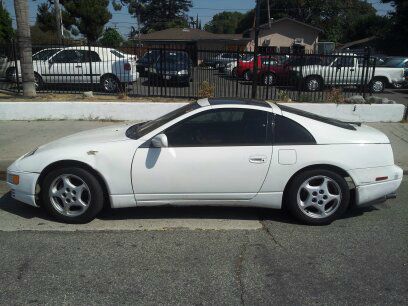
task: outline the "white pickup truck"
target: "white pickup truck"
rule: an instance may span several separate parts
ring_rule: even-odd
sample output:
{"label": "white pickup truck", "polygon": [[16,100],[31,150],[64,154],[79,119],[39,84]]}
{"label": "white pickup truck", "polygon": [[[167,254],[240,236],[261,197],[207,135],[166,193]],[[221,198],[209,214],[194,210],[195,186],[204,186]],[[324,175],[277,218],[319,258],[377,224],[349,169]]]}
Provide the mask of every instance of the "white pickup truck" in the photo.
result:
{"label": "white pickup truck", "polygon": [[290,68],[294,74],[302,78],[306,91],[317,91],[322,90],[324,86],[360,86],[365,83],[366,78],[369,85],[369,90],[374,93],[381,93],[387,85],[395,83],[404,83],[404,68],[375,67],[373,76],[373,67],[363,67],[362,58],[353,53],[341,54],[334,54],[332,57],[326,58],[326,63],[323,59],[320,64],[302,66],[294,66]]}

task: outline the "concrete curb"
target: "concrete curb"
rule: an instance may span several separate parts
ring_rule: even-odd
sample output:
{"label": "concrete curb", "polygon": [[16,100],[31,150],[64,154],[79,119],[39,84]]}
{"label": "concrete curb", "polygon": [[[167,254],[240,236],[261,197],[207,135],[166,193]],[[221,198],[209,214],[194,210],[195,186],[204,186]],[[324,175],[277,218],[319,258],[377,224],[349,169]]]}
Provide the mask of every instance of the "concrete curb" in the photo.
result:
{"label": "concrete curb", "polygon": [[[186,104],[181,102],[170,103],[150,102],[54,102],[0,102],[0,120],[123,120],[136,121],[151,120],[180,107]],[[285,105],[317,114],[349,122],[398,122],[402,120],[405,112],[405,106],[401,104],[345,104],[323,103],[281,103]]]}

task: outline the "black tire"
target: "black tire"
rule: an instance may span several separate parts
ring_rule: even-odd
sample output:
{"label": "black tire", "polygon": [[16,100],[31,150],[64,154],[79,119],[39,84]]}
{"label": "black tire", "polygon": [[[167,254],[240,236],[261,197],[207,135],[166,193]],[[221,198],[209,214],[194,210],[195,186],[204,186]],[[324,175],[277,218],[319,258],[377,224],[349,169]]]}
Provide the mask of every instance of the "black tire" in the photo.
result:
{"label": "black tire", "polygon": [[[57,220],[65,223],[80,224],[87,223],[93,220],[102,209],[104,205],[104,191],[96,177],[86,170],[74,167],[68,167],[66,168],[58,168],[48,173],[45,177],[41,187],[41,201],[42,205],[47,212],[49,214]],[[54,182],[62,175],[68,175],[68,176],[81,179],[86,185],[89,191],[88,206],[82,213],[78,215],[68,216],[64,214],[56,208],[56,204],[53,204],[50,196],[51,189],[54,185]],[[76,207],[74,204],[68,211]],[[75,195],[71,194],[69,196],[75,197]],[[75,189],[71,189],[72,194]],[[75,214],[75,209],[71,211]],[[82,194],[80,195],[76,193],[77,196],[82,196]],[[61,206],[61,210],[63,210],[62,204]],[[66,191],[64,192],[68,193],[70,192]],[[60,203],[62,202],[54,201]],[[60,188],[64,189],[65,187]]]}
{"label": "black tire", "polygon": [[40,90],[44,85],[43,79],[42,78],[38,73],[34,73],[35,85],[36,90]]}
{"label": "black tire", "polygon": [[252,74],[250,70],[246,70],[243,75],[243,79],[246,81],[251,81],[252,79]]}
{"label": "black tire", "polygon": [[321,78],[316,76],[310,76],[305,79],[304,84],[305,89],[310,92],[314,92],[322,90],[323,86],[323,83]]}
{"label": "black tire", "polygon": [[272,86],[276,84],[276,76],[272,73],[267,73],[263,75],[262,80],[263,85],[268,86]]}
{"label": "black tire", "polygon": [[122,85],[119,80],[115,75],[110,74],[106,74],[101,77],[100,84],[104,92],[111,93],[115,93],[120,91],[122,87]]}
{"label": "black tire", "polygon": [[[16,68],[14,67],[11,67],[7,68],[5,75],[6,76],[6,80],[10,82],[17,81],[15,80],[14,79],[13,74],[17,73],[16,72]],[[17,79],[17,76],[16,77]]]}
{"label": "black tire", "polygon": [[[350,197],[350,191],[347,183],[344,178],[335,172],[323,169],[318,169],[314,170],[310,170],[299,173],[292,181],[285,194],[285,208],[300,222],[311,225],[325,225],[329,224],[343,215],[349,205]],[[314,205],[301,209],[301,204],[298,203],[298,193],[300,200],[305,195],[301,194],[305,191],[302,185],[309,180],[319,183],[320,178],[323,182],[323,178],[328,178],[331,185],[327,190],[331,189],[331,192],[337,196],[338,191],[340,201],[327,199],[326,193],[320,193],[322,190],[315,191],[316,195],[308,194],[305,203],[311,196],[312,198],[310,201],[314,202]],[[322,209],[328,208],[327,216],[321,215],[321,211],[314,207],[323,207]],[[327,200],[323,199],[325,195]],[[317,188],[321,187],[323,189],[322,187],[317,185]],[[316,187],[312,185],[314,189]]]}
{"label": "black tire", "polygon": [[370,87],[370,92],[375,93],[382,93],[384,90],[386,86],[386,82],[382,79],[374,79],[370,82],[369,89]]}
{"label": "black tire", "polygon": [[237,67],[234,67],[232,71],[232,76],[233,78],[237,78]]}

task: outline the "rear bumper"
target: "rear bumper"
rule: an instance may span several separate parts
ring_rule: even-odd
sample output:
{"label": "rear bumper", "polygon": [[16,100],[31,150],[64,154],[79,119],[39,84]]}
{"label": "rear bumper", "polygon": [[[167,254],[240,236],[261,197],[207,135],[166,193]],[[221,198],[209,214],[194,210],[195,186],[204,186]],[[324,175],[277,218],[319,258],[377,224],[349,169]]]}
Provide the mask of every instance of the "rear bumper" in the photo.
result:
{"label": "rear bumper", "polygon": [[[356,184],[356,206],[366,206],[384,201],[391,198],[395,198],[397,190],[401,184],[403,175],[403,170],[395,164],[394,166],[374,168],[354,170],[352,171],[352,175]],[[376,176],[387,176],[388,180],[376,182],[375,179]],[[363,179],[367,183],[361,182]]]}

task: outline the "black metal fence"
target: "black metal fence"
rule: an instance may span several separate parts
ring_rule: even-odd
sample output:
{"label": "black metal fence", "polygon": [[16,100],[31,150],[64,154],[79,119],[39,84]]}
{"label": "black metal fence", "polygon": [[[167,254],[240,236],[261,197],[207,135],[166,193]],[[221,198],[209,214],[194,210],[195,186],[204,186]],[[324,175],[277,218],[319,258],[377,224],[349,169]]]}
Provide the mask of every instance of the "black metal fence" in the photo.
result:
{"label": "black metal fence", "polygon": [[[263,52],[259,54],[238,50],[207,50],[199,49],[194,45],[159,45],[141,48],[137,47],[109,48],[99,46],[33,45],[33,64],[38,92],[61,93],[78,93],[90,90],[97,94],[126,94],[130,96],[150,96],[194,98],[199,97],[237,97],[308,102],[330,101],[339,102],[346,97],[357,94],[366,95],[372,90],[370,82],[375,72],[375,60],[371,59],[369,49],[353,53],[348,51],[343,53],[322,54],[303,52]],[[18,93],[21,91],[21,74],[19,53],[16,44],[0,45],[0,90]],[[257,74],[254,67],[257,61]]]}

